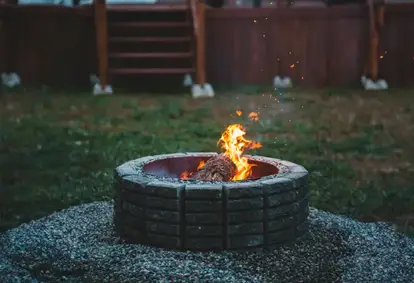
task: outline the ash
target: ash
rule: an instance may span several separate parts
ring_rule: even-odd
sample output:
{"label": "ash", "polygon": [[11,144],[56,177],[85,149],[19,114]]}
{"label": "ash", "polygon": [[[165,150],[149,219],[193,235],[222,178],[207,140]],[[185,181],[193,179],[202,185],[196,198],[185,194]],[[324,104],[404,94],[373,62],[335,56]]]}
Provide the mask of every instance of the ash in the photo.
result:
{"label": "ash", "polygon": [[357,222],[351,219],[314,209],[310,210],[310,237],[292,246],[281,248],[272,252],[256,253],[201,253],[169,251],[152,247],[124,244],[114,235],[112,223],[113,206],[112,202],[97,202],[90,204],[76,206],[11,230],[0,236],[0,282],[144,282],[296,282],[348,282],[355,283],[414,282],[414,240],[395,232],[387,224],[369,224]]}

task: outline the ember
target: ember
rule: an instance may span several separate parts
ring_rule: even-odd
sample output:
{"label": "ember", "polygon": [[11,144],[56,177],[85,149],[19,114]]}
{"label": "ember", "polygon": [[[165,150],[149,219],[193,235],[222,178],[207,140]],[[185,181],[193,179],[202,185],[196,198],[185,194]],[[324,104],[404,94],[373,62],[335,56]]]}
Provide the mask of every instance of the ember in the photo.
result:
{"label": "ember", "polygon": [[253,112],[249,113],[248,117],[253,121],[258,121],[259,119],[259,114],[256,112]]}
{"label": "ember", "polygon": [[[181,174],[180,179],[186,180],[193,176],[195,172],[190,172],[186,171]],[[203,160],[201,160],[197,167],[197,171],[198,171],[205,165],[205,161]]]}
{"label": "ember", "polygon": [[[246,132],[244,128],[241,124],[233,124],[228,126],[226,130],[224,131],[217,144],[221,144],[221,148],[224,149],[224,153],[218,157],[214,157],[207,161],[206,166],[204,170],[200,170],[204,165],[204,161],[201,161],[197,168],[196,172],[183,172],[180,177],[182,179],[191,179],[208,181],[209,180],[233,181],[246,180],[252,175],[252,167],[257,165],[249,163],[247,158],[243,156],[245,150],[259,148],[263,147],[260,143],[244,138]],[[257,112],[256,115],[248,115],[253,120],[258,120]],[[226,162],[227,159],[232,162]],[[232,167],[235,167],[235,171]],[[219,174],[216,172],[222,172]]]}

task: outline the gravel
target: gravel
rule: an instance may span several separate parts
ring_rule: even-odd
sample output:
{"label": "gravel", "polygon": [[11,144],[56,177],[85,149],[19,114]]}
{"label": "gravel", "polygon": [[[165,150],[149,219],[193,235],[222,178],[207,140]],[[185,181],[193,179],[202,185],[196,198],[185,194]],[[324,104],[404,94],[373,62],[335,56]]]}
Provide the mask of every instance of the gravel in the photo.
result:
{"label": "gravel", "polygon": [[0,282],[123,282],[238,282],[303,282],[398,283],[414,283],[414,240],[396,232],[385,223],[361,223],[346,217],[336,215],[312,208],[310,212],[310,236],[294,245],[281,248],[272,252],[260,253],[197,253],[169,251],[152,247],[125,244],[114,235],[112,222],[113,202],[97,202],[73,207],[8,231],[0,236]]}

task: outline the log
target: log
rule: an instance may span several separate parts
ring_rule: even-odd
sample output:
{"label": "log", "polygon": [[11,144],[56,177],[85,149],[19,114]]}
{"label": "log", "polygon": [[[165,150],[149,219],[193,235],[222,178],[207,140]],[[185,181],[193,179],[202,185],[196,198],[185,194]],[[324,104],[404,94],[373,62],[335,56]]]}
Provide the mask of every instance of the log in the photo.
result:
{"label": "log", "polygon": [[198,171],[190,178],[191,180],[210,181],[229,181],[233,178],[236,173],[236,167],[234,163],[227,157],[222,154],[215,156],[208,159],[204,166]]}

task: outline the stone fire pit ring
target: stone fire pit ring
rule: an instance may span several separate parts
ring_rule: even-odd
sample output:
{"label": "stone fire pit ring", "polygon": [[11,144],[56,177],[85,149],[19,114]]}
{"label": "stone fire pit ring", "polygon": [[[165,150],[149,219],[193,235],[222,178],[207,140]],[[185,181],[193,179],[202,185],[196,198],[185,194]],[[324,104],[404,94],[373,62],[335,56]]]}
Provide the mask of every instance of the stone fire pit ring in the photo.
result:
{"label": "stone fire pit ring", "polygon": [[206,160],[218,153],[178,153],[145,157],[127,162],[115,169],[115,197],[114,222],[118,235],[127,242],[178,250],[207,251],[253,251],[270,250],[306,237],[308,233],[308,171],[301,166],[284,160],[258,156],[248,156],[249,162],[258,165],[253,168],[252,179],[234,182],[207,182],[179,179],[180,174],[185,171],[194,171],[201,160]]}

